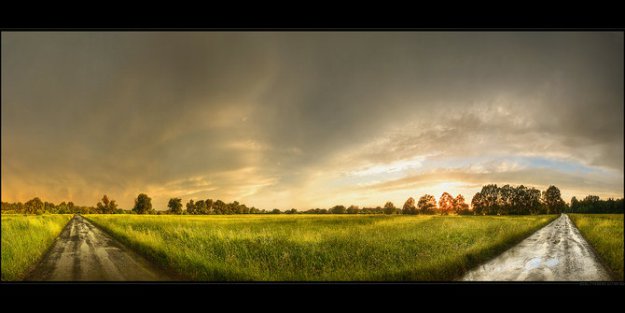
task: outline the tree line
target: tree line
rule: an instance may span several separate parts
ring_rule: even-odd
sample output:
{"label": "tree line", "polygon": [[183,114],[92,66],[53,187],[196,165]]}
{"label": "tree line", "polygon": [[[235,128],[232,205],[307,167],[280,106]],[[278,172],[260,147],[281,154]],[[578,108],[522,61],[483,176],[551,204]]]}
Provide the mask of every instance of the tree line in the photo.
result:
{"label": "tree line", "polygon": [[602,200],[597,196],[593,195],[589,195],[579,202],[576,197],[572,197],[570,204],[567,208],[566,212],[573,213],[611,213],[613,214],[624,213],[624,199],[614,199],[610,198],[606,200]]}
{"label": "tree line", "polygon": [[562,200],[560,190],[555,186],[549,186],[544,192],[532,187],[506,185],[499,187],[495,184],[487,184],[473,196],[470,207],[461,193],[455,197],[444,191],[437,202],[433,195],[425,194],[416,201],[413,197],[409,197],[400,209],[388,200],[383,207],[367,207],[336,205],[328,209],[320,208],[299,211],[294,208],[282,211],[278,209],[266,210],[247,206],[236,201],[229,203],[219,200],[208,199],[202,200],[189,200],[183,207],[182,198],[172,198],[168,201],[167,210],[159,211],[152,207],[151,198],[143,193],[139,194],[132,209],[125,210],[118,207],[117,203],[106,195],[94,206],[77,206],[72,202],[62,202],[56,205],[36,197],[24,203],[1,203],[1,213],[32,214],[56,213],[61,214],[164,214],[197,215],[260,214],[400,214],[414,215],[419,214],[431,215],[435,214],[446,215],[452,214],[463,215],[501,215],[558,214],[562,212],[579,213],[623,213],[623,198],[617,199],[600,200],[598,196],[590,195],[580,201],[574,196],[568,205]]}

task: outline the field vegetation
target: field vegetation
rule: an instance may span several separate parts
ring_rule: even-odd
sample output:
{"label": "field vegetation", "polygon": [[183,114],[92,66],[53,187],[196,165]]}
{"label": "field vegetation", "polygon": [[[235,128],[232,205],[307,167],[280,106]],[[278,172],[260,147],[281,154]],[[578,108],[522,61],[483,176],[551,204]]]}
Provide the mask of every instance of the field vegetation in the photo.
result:
{"label": "field vegetation", "polygon": [[624,214],[569,214],[570,218],[580,231],[585,238],[593,247],[599,256],[610,270],[617,280],[624,281],[624,252],[625,248],[624,241]]}
{"label": "field vegetation", "polygon": [[32,215],[28,216],[22,215],[13,215],[3,214],[1,218],[1,277],[2,281],[8,281],[21,280],[28,272],[41,258],[73,215]]}
{"label": "field vegetation", "polygon": [[469,269],[497,255],[553,220],[556,215],[524,216],[460,216],[308,215],[166,216],[141,215],[87,215],[88,219],[118,239],[159,264],[191,280],[226,281],[384,281],[407,280],[443,281],[456,279]]}

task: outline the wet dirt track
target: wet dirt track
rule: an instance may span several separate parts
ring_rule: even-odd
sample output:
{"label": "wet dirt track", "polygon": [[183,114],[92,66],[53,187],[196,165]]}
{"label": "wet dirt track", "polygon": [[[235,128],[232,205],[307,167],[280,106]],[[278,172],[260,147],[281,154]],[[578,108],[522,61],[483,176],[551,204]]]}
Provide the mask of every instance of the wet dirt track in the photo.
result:
{"label": "wet dirt track", "polygon": [[603,281],[612,279],[597,258],[587,241],[582,237],[577,228],[573,225],[568,216],[564,214],[517,245],[488,262],[477,267],[466,274],[462,279],[466,281]]}
{"label": "wet dirt track", "polygon": [[170,278],[156,267],[97,228],[83,217],[76,215],[62,232],[42,261],[25,280],[32,281],[155,281],[170,280]]}

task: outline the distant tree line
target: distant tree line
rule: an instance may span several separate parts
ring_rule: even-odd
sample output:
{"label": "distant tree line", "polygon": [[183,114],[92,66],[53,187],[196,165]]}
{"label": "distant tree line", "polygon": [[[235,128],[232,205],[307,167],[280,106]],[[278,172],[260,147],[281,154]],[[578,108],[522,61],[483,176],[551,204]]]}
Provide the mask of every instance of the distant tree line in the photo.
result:
{"label": "distant tree line", "polygon": [[107,214],[105,213],[114,214],[132,213],[129,210],[125,210],[118,208],[114,201],[106,203],[108,204],[99,203],[101,206],[92,207],[88,206],[82,206],[76,205],[72,202],[63,202],[56,204],[50,202],[44,201],[37,197],[36,197],[24,203],[20,202],[13,203],[1,202],[1,210],[3,214],[35,214],[39,215],[44,213],[49,214]]}
{"label": "distant tree line", "polygon": [[229,203],[219,200],[208,199],[195,201],[191,199],[183,207],[182,198],[171,198],[168,202],[168,210],[157,211],[152,206],[150,197],[143,193],[139,194],[132,209],[126,210],[119,208],[115,200],[112,200],[106,195],[93,207],[75,205],[71,202],[62,202],[57,205],[50,202],[45,202],[36,197],[24,203],[1,203],[1,213],[32,214],[57,213],[62,214],[160,214],[205,215],[256,214],[401,214],[414,215],[418,214],[431,215],[435,214],[446,215],[452,214],[463,215],[517,215],[540,214],[558,214],[562,212],[581,213],[623,213],[623,199],[600,200],[598,196],[590,195],[580,201],[573,197],[569,206],[562,200],[560,190],[554,186],[549,186],[544,192],[532,187],[506,185],[499,187],[493,183],[482,187],[481,191],[475,194],[471,201],[471,207],[465,202],[465,198],[459,193],[455,198],[447,192],[443,193],[437,202],[434,196],[427,194],[420,197],[418,201],[410,196],[401,208],[397,208],[390,200],[382,207],[367,207],[336,205],[328,209],[320,208],[299,211],[294,208],[282,211],[278,209],[266,210],[247,206],[236,201]]}
{"label": "distant tree line", "polygon": [[190,200],[185,204],[186,210],[182,210],[182,200],[179,198],[173,198],[169,200],[167,214],[178,214],[201,215],[206,215],[210,214],[219,215],[244,214],[252,214],[269,213],[264,210],[260,210],[254,207],[249,207],[236,201],[230,203],[226,203],[221,200],[205,199],[207,200]]}
{"label": "distant tree line", "polygon": [[589,195],[579,202],[576,197],[572,197],[572,198],[566,212],[573,213],[617,213],[621,214],[624,213],[624,198],[616,199],[610,198],[606,200],[602,200],[597,196],[593,195]]}
{"label": "distant tree line", "polygon": [[555,186],[551,186],[544,192],[532,187],[506,185],[499,187],[495,184],[490,184],[482,187],[482,190],[474,195],[471,202],[472,211],[476,215],[516,215],[539,214],[560,213],[564,208],[565,204],[561,197],[559,189]]}

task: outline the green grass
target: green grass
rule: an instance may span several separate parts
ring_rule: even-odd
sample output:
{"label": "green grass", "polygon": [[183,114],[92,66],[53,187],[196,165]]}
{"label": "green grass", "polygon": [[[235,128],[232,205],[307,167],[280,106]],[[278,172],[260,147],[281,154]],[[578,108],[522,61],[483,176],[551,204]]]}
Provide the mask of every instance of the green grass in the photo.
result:
{"label": "green grass", "polygon": [[71,219],[72,215],[47,215],[35,216],[13,215],[1,215],[1,281],[10,281],[21,280],[27,274],[28,270],[38,262],[67,223]]}
{"label": "green grass", "polygon": [[126,215],[87,215],[89,219],[118,239],[159,264],[166,267],[187,279],[216,281],[349,281],[353,280],[379,281],[414,280],[436,281],[457,279],[469,269],[497,255],[553,220],[557,216],[479,216],[327,216],[323,215],[237,216],[148,216]]}
{"label": "green grass", "polygon": [[584,237],[593,247],[599,256],[613,273],[616,279],[624,281],[624,214],[569,214],[570,218],[580,231]]}

